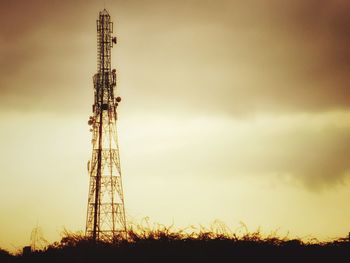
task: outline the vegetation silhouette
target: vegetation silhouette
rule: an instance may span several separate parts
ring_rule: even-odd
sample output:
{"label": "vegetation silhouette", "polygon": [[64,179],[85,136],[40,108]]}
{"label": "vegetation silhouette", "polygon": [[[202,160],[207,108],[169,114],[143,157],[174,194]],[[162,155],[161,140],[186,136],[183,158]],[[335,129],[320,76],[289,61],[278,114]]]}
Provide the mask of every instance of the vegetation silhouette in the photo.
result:
{"label": "vegetation silhouette", "polygon": [[83,263],[110,261],[117,262],[209,262],[336,262],[347,262],[350,257],[350,243],[347,237],[325,242],[319,242],[314,239],[306,242],[299,239],[280,238],[274,233],[264,238],[259,230],[251,233],[246,233],[239,236],[229,230],[224,224],[216,223],[208,229],[200,227],[199,231],[193,231],[193,227],[176,231],[173,226],[167,227],[159,224],[155,227],[141,225],[131,226],[128,231],[128,240],[117,237],[112,240],[103,240],[94,244],[92,240],[80,233],[74,233],[64,230],[61,241],[49,245],[43,249],[22,254],[12,255],[5,251],[0,249],[0,262],[8,263],[17,262],[58,262],[72,262]]}

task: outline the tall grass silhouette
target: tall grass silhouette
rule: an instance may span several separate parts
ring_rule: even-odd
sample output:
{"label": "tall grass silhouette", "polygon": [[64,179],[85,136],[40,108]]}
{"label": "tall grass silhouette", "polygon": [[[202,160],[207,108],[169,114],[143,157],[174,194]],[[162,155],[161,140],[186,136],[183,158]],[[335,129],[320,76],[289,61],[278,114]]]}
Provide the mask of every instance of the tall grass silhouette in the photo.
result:
{"label": "tall grass silhouette", "polygon": [[60,242],[53,243],[41,250],[34,251],[28,254],[9,255],[6,251],[0,250],[0,262],[102,262],[106,261],[115,262],[244,262],[326,262],[335,262],[342,261],[347,262],[350,257],[350,244],[348,238],[342,238],[325,242],[320,242],[315,239],[304,241],[297,239],[290,239],[286,236],[280,238],[275,232],[264,237],[259,230],[250,233],[243,224],[242,228],[246,231],[242,234],[237,234],[232,231],[224,224],[219,221],[214,222],[208,229],[202,226],[196,227],[191,226],[184,229],[176,229],[172,226],[166,226],[159,224],[151,224],[146,220],[141,224],[134,224],[129,226],[127,240],[118,235],[112,240],[102,240],[95,243],[81,232],[72,233],[64,229]]}

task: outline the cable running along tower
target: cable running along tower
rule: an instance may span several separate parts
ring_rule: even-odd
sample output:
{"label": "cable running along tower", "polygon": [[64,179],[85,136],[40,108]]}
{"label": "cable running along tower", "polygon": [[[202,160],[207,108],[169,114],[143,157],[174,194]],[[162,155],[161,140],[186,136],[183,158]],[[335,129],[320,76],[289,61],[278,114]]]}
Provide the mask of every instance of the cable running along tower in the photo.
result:
{"label": "cable running along tower", "polygon": [[116,37],[112,37],[113,29],[113,24],[106,9],[98,13],[99,17],[97,21],[97,73],[93,76],[94,90],[94,103],[92,107],[93,114],[87,123],[91,126],[92,138],[92,157],[88,164],[88,170],[90,178],[86,225],[86,235],[90,236],[94,241],[99,240],[109,240],[117,237],[126,238],[126,224],[124,202],[121,173],[116,126],[117,116],[117,105],[121,101],[120,97],[115,97],[114,93],[116,88],[116,69],[111,70],[111,48],[116,42]]}

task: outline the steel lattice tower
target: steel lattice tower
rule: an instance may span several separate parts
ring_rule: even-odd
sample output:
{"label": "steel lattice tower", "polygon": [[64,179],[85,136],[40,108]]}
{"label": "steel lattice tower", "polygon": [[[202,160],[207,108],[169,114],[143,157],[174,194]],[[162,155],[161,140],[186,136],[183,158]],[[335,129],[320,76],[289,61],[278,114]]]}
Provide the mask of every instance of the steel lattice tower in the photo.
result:
{"label": "steel lattice tower", "polygon": [[88,164],[88,169],[90,178],[86,226],[86,235],[90,236],[94,241],[99,240],[109,240],[117,237],[126,238],[126,224],[124,202],[121,173],[118,144],[116,126],[118,101],[120,102],[120,97],[115,97],[116,81],[116,69],[111,70],[111,48],[116,42],[116,38],[112,37],[113,29],[113,24],[106,9],[98,13],[99,17],[97,21],[97,73],[93,76],[94,90],[94,103],[92,107],[93,116],[90,116],[89,123],[92,133],[92,157]]}

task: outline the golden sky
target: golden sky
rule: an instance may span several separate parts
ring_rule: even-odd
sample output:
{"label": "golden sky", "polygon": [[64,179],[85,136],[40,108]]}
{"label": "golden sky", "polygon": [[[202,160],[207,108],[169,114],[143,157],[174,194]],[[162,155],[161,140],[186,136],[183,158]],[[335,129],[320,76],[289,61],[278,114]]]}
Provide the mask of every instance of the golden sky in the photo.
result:
{"label": "golden sky", "polygon": [[348,204],[350,197],[350,49],[350,2],[346,0],[320,0],[172,1],[47,1],[1,0],[0,5],[0,165],[1,169],[0,210],[0,247],[13,250],[29,243],[31,230],[37,225],[41,226],[45,237],[50,241],[57,240],[64,226],[72,231],[85,229],[88,179],[86,164],[91,154],[90,135],[87,121],[91,111],[93,85],[92,77],[96,70],[96,21],[98,13],[105,6],[111,15],[119,43],[112,51],[112,64],[118,71],[118,91],[123,100],[120,106],[118,126],[127,218],[136,221],[146,216],[157,222],[181,226],[207,224],[218,218],[234,229],[243,221],[252,232],[260,226],[265,233],[278,229],[280,234],[301,237],[313,236],[321,239],[343,236],[350,231],[350,210]]}

